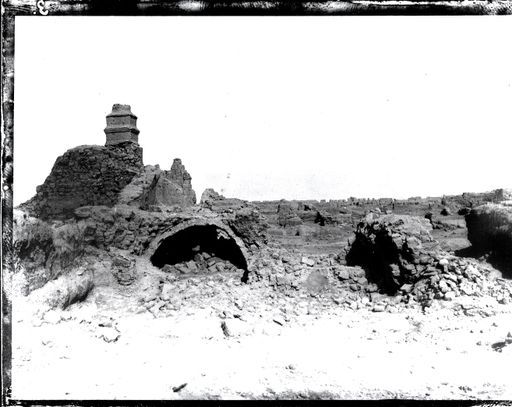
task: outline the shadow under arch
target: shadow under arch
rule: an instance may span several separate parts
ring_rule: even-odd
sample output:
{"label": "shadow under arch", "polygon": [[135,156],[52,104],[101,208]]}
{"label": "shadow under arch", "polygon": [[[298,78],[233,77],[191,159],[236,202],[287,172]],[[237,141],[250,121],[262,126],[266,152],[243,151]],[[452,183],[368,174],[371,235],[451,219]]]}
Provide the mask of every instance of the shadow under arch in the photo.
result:
{"label": "shadow under arch", "polygon": [[247,281],[248,273],[248,253],[242,240],[238,237],[225,225],[219,222],[210,220],[191,220],[182,223],[160,234],[149,246],[147,250],[151,263],[155,266],[160,268],[167,264],[175,264],[194,259],[195,254],[202,252],[207,252],[231,263],[237,267],[245,271],[241,281]]}

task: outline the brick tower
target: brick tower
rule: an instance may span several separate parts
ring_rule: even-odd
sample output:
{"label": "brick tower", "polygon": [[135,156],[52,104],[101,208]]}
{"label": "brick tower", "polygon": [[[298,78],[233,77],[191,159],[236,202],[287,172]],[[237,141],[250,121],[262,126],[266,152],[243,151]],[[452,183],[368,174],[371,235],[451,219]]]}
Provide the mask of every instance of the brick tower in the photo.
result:
{"label": "brick tower", "polygon": [[112,108],[112,112],[106,116],[107,127],[105,128],[106,140],[106,146],[126,142],[132,142],[138,144],[138,137],[139,131],[136,126],[137,117],[132,113],[130,105],[114,104]]}

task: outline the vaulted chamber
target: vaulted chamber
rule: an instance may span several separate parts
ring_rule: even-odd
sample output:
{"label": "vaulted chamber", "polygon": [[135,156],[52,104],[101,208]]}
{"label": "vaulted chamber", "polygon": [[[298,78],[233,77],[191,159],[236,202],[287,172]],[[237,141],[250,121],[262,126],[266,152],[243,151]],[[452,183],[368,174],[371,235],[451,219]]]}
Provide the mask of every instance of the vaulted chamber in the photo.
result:
{"label": "vaulted chamber", "polygon": [[243,253],[236,241],[220,228],[214,225],[193,225],[178,231],[162,239],[157,248],[150,258],[153,265],[161,268],[167,264],[172,265],[185,262],[192,260],[196,260],[198,256],[204,258],[204,254],[224,260],[232,264],[240,269],[247,270],[247,262]]}

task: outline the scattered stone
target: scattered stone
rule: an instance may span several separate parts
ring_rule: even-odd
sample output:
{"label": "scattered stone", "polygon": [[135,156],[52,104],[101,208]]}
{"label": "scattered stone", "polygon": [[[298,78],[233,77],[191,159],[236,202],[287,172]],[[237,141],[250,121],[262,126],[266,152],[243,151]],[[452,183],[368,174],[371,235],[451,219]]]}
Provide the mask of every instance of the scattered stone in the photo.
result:
{"label": "scattered stone", "polygon": [[113,320],[111,317],[107,317],[103,316],[99,318],[98,326],[102,327],[106,327],[110,328],[113,327]]}
{"label": "scattered stone", "polygon": [[187,386],[188,383],[184,383],[178,386],[172,387],[173,392],[178,392],[180,391]]}
{"label": "scattered stone", "polygon": [[116,342],[119,338],[120,334],[115,328],[111,327],[100,328],[99,337],[108,343]]}
{"label": "scattered stone", "polygon": [[444,299],[448,301],[452,301],[454,300],[456,296],[454,292],[453,291],[449,291],[444,294]]}
{"label": "scattered stone", "polygon": [[491,345],[492,349],[498,352],[502,352],[502,351],[504,347],[509,345],[512,344],[512,337],[508,337],[507,335],[507,338],[503,341],[501,341],[494,343]]}
{"label": "scattered stone", "polygon": [[172,299],[172,295],[171,295],[173,288],[173,286],[169,283],[164,283],[162,286],[160,297],[163,301],[168,301]]}
{"label": "scattered stone", "polygon": [[301,263],[310,267],[313,267],[315,265],[315,261],[314,260],[304,256],[301,260]]}
{"label": "scattered stone", "polygon": [[327,277],[324,272],[318,271],[312,271],[308,276],[304,284],[306,288],[310,294],[318,294],[325,290],[328,286],[329,281]]}
{"label": "scattered stone", "polygon": [[176,271],[176,268],[171,265],[167,264],[166,264],[162,267],[162,271],[166,272],[167,273],[172,273]]}
{"label": "scattered stone", "polygon": [[378,304],[376,305],[372,308],[373,313],[374,312],[383,312],[385,311],[385,307],[384,305],[380,305]]}
{"label": "scattered stone", "polygon": [[447,284],[446,280],[441,280],[438,285],[441,292],[443,293],[447,293],[449,290],[448,284]]}
{"label": "scattered stone", "polygon": [[121,285],[127,286],[132,284],[135,281],[136,277],[135,260],[124,255],[120,253],[115,253],[112,257],[112,271],[118,283]]}
{"label": "scattered stone", "polygon": [[223,332],[224,336],[229,337],[231,336],[230,330],[229,329],[225,320],[221,322],[221,328]]}

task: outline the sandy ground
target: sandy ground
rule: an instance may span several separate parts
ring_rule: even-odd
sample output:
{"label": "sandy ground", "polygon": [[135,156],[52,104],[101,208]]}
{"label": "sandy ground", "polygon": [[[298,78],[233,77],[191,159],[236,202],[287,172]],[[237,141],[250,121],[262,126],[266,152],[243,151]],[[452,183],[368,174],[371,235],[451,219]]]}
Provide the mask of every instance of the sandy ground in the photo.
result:
{"label": "sandy ground", "polygon": [[495,315],[456,316],[452,309],[456,303],[438,302],[424,314],[418,307],[397,313],[373,312],[367,306],[355,311],[318,297],[289,298],[268,292],[268,288],[241,284],[227,278],[224,283],[217,284],[209,297],[200,298],[200,291],[191,290],[180,299],[180,306],[154,315],[140,306],[132,293],[123,288],[97,287],[85,302],[75,304],[64,311],[51,311],[42,317],[34,315],[28,297],[15,297],[13,307],[13,334],[12,399],[255,399],[298,398],[385,399],[394,398],[433,399],[512,399],[510,376],[512,361],[512,345],[505,346],[500,353],[492,348],[492,344],[504,340],[512,329],[512,305],[501,305],[492,299],[469,299]]}

